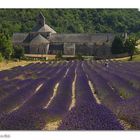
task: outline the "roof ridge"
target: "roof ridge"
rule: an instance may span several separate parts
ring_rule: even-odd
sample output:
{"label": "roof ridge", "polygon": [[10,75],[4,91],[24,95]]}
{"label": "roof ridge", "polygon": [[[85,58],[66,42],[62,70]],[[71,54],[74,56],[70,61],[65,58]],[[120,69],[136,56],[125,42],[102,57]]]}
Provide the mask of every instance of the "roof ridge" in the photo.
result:
{"label": "roof ridge", "polygon": [[34,44],[37,45],[41,43],[45,43],[43,44],[49,43],[49,40],[43,36],[39,33],[39,34],[34,37],[30,42],[30,44]]}

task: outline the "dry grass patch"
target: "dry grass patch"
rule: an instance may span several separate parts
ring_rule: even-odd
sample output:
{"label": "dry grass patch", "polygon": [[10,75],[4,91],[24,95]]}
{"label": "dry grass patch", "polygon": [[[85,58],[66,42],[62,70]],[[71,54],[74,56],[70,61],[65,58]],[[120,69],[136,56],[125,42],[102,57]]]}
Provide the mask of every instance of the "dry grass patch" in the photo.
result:
{"label": "dry grass patch", "polygon": [[59,120],[51,121],[47,123],[43,130],[49,130],[50,131],[57,130],[57,129],[62,121],[61,119]]}
{"label": "dry grass patch", "polygon": [[0,71],[13,68],[19,66],[24,66],[33,62],[29,61],[21,61],[17,62],[11,61],[5,62],[7,61],[2,61],[4,62],[0,62]]}

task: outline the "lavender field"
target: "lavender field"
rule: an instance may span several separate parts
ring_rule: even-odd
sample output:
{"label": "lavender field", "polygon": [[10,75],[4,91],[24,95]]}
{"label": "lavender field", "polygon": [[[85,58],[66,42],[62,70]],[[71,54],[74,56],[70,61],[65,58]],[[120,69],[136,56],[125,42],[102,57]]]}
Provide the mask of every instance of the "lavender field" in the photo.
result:
{"label": "lavender field", "polygon": [[96,61],[80,61],[61,62],[41,62],[29,64],[25,66],[20,66],[7,70],[1,71],[0,74],[0,130],[140,130],[140,62],[129,62],[109,61],[107,67],[104,60]]}

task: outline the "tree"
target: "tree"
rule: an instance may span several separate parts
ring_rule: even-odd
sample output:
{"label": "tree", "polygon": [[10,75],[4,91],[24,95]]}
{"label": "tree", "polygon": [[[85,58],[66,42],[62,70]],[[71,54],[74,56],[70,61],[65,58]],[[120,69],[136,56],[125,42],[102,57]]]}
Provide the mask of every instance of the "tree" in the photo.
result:
{"label": "tree", "polygon": [[111,50],[112,54],[119,54],[124,52],[124,47],[122,38],[120,36],[116,36],[113,41],[112,44]]}
{"label": "tree", "polygon": [[10,59],[13,53],[13,47],[12,42],[9,36],[2,33],[1,35],[0,33],[0,51],[2,55],[5,59]]}
{"label": "tree", "polygon": [[2,54],[0,52],[0,62],[2,62],[3,58]]}
{"label": "tree", "polygon": [[125,47],[127,51],[130,56],[130,60],[132,60],[134,53],[136,49],[135,47],[137,43],[136,44],[136,39],[133,37],[128,38],[125,42]]}
{"label": "tree", "polygon": [[22,46],[14,46],[14,58],[21,59],[23,56],[24,58],[24,50]]}
{"label": "tree", "polygon": [[13,48],[12,41],[9,39],[7,39],[5,46],[6,46],[5,50],[4,57],[9,60],[11,57],[13,53]]}

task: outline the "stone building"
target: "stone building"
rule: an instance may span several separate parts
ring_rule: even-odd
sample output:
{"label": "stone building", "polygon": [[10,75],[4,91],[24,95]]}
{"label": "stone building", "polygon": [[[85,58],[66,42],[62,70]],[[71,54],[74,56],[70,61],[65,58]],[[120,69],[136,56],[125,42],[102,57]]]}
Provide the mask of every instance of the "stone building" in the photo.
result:
{"label": "stone building", "polygon": [[110,49],[111,47],[112,42],[115,36],[115,34],[109,33],[96,33],[92,34],[78,33],[73,34],[73,33],[70,34],[58,33],[45,23],[45,18],[41,12],[37,17],[37,21],[35,27],[33,27],[32,31],[28,33],[14,33],[13,36],[13,42],[14,46],[19,45],[24,47],[26,55],[27,54],[54,54],[61,53],[64,55],[74,55],[79,54],[86,55],[105,56],[109,56],[111,53]]}

